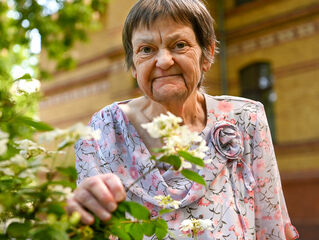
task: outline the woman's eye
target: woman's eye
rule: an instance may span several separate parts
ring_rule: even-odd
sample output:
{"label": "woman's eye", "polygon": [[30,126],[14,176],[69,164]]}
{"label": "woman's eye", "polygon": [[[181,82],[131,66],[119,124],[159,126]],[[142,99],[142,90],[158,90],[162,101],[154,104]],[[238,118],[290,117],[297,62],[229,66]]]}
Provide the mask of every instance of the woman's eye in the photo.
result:
{"label": "woman's eye", "polygon": [[182,42],[180,42],[176,44],[176,48],[179,49],[184,49],[182,48],[186,47],[186,43]]}
{"label": "woman's eye", "polygon": [[151,47],[143,47],[139,50],[143,53],[148,53],[146,54],[151,53],[152,50]]}

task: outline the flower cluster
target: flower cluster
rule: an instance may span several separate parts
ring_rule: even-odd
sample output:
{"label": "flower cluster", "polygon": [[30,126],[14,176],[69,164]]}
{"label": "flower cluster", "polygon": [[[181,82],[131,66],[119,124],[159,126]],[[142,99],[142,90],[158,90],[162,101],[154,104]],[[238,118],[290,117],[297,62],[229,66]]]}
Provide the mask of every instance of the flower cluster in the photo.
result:
{"label": "flower cluster", "polygon": [[46,150],[45,148],[30,140],[26,139],[22,140],[16,140],[15,142],[17,145],[17,149],[20,149],[20,152],[19,152],[24,158],[29,159],[27,158],[38,156],[46,152]]}
{"label": "flower cluster", "polygon": [[182,203],[180,201],[176,201],[172,199],[170,195],[166,196],[160,195],[156,196],[153,198],[158,201],[159,206],[163,207],[164,208],[171,208],[178,209],[180,204]]}
{"label": "flower cluster", "polygon": [[192,219],[187,219],[181,222],[180,229],[184,234],[188,234],[191,232],[195,235],[199,232],[206,230],[212,230],[212,224],[213,224],[212,220],[208,219],[198,219],[190,218]]}
{"label": "flower cluster", "polygon": [[50,197],[49,200],[50,201],[54,200],[52,198],[54,197],[59,201],[63,201],[67,199],[72,197],[73,196],[72,189],[69,187],[65,187],[61,185],[50,185],[49,188],[54,194],[51,195],[51,199]]}
{"label": "flower cluster", "polygon": [[[41,166],[41,161],[45,156],[49,156],[50,152],[36,143],[30,140],[24,139],[26,140],[15,140],[16,148],[21,151],[17,154],[16,154],[7,160],[5,159],[0,162],[0,173],[10,176],[16,176],[20,178],[28,178],[35,179],[37,170],[48,171],[44,166]],[[32,158],[34,161],[27,161]]]}
{"label": "flower cluster", "polygon": [[26,93],[29,94],[34,93],[39,91],[40,89],[41,84],[39,80],[35,79],[20,79],[16,81],[15,81],[12,86],[11,88],[11,92],[17,95],[21,95]]}
{"label": "flower cluster", "polygon": [[[180,151],[187,151],[194,156],[200,158],[205,158],[205,153],[208,149],[205,141],[199,136],[197,132],[192,132],[186,125],[180,126],[180,123],[182,123],[182,119],[169,112],[168,111],[168,115],[161,114],[160,116],[155,118],[151,123],[142,124],[141,126],[148,131],[149,134],[154,138],[160,138],[163,140],[164,146],[162,147],[164,155],[176,155]],[[192,167],[191,163],[182,160],[182,164],[181,168],[190,168]]]}
{"label": "flower cluster", "polygon": [[100,139],[101,134],[100,130],[93,130],[92,128],[81,123],[78,123],[74,125],[67,129],[56,129],[52,131],[44,133],[39,136],[39,140],[42,142],[48,142],[57,141],[61,140],[61,141],[58,145],[59,149],[61,149],[67,146],[74,144],[79,138],[86,139],[93,139],[91,138],[98,140]]}
{"label": "flower cluster", "polygon": [[182,119],[180,117],[176,117],[176,116],[169,112],[168,111],[168,115],[160,114],[160,116],[153,119],[154,120],[150,123],[142,124],[141,126],[147,130],[151,137],[156,138],[160,138],[171,136],[174,131],[180,127],[179,123],[182,123]]}
{"label": "flower cluster", "polygon": [[1,155],[5,154],[7,150],[7,146],[9,134],[0,130],[0,155]]}

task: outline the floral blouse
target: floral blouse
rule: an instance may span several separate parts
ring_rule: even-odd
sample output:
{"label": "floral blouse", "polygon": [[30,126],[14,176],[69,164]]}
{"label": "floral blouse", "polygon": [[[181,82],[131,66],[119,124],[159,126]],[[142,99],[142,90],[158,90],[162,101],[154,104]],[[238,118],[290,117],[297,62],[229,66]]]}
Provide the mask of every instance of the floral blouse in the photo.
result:
{"label": "floral blouse", "polygon": [[[207,125],[200,134],[207,142],[209,149],[206,153],[206,159],[213,160],[202,169],[197,172],[204,177],[207,187],[192,182],[185,178],[179,173],[163,167],[154,170],[131,188],[127,194],[127,200],[135,201],[142,204],[148,208],[153,216],[157,216],[160,207],[153,196],[160,195],[170,195],[173,199],[181,202],[178,209],[162,216],[168,224],[171,235],[167,235],[165,239],[190,239],[178,229],[182,221],[189,218],[204,219],[210,219],[213,223],[212,230],[206,230],[199,233],[198,239],[248,240],[257,239],[286,239],[287,231],[298,239],[298,233],[290,222],[283,194],[277,165],[269,129],[262,103],[238,97],[224,96],[214,97],[205,94],[207,113]],[[101,129],[101,140],[80,140],[75,144],[76,166],[78,173],[78,184],[85,178],[99,174],[108,173],[113,173],[119,176],[125,187],[129,185],[142,174],[152,167],[154,163],[148,159],[151,155],[134,127],[116,102],[95,113],[89,125],[94,129]],[[143,239],[157,239],[153,237]]]}

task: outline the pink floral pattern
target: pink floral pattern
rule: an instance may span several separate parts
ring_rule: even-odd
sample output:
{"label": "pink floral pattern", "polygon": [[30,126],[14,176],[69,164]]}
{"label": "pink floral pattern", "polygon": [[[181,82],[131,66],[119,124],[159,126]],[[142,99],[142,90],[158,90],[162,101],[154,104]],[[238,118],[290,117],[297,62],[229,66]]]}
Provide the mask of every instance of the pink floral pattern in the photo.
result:
{"label": "pink floral pattern", "polygon": [[[132,187],[127,194],[127,199],[138,202],[148,207],[152,212],[152,216],[156,216],[160,208],[153,197],[159,194],[164,195],[170,194],[172,198],[181,202],[180,208],[163,216],[175,237],[167,235],[165,239],[190,239],[181,233],[178,226],[184,219],[195,218],[209,219],[213,221],[212,231],[203,231],[197,238],[203,240],[224,240],[243,239],[247,240],[284,239],[291,235],[293,240],[298,238],[298,234],[291,224],[287,211],[283,195],[278,169],[265,114],[262,104],[248,99],[227,96],[215,97],[205,95],[207,110],[207,125],[201,134],[207,142],[209,149],[206,153],[206,159],[213,159],[206,167],[198,171],[204,178],[207,184],[206,188],[197,185],[171,170],[165,164],[154,170],[143,179]],[[85,178],[99,174],[108,173],[114,173],[118,175],[125,186],[129,186],[136,178],[154,166],[149,159],[151,155],[134,127],[121,110],[116,102],[100,111],[93,116],[90,124],[93,128],[102,130],[102,138],[98,141],[79,140],[75,145],[76,163],[79,183]],[[153,236],[145,239],[157,239]]]}

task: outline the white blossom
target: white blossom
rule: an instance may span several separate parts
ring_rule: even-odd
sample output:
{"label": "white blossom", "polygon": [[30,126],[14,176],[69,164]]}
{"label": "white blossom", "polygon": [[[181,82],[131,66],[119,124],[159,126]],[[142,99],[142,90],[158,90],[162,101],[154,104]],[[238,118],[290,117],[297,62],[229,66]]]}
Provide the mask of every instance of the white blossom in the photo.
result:
{"label": "white blossom", "polygon": [[32,168],[27,168],[25,169],[21,172],[19,173],[18,177],[21,178],[28,178],[35,179],[36,177],[36,169]]}
{"label": "white blossom", "polygon": [[75,132],[73,133],[83,139],[89,139],[94,138],[95,140],[99,140],[101,136],[101,132],[100,129],[94,130],[92,128],[81,123],[78,123],[70,127],[69,132]]}
{"label": "white blossom", "polygon": [[16,154],[16,155],[10,158],[9,162],[11,162],[11,163],[20,167],[27,167],[27,163],[26,159],[22,156],[18,154]]}
{"label": "white blossom", "polygon": [[40,142],[44,142],[61,141],[58,145],[59,148],[62,148],[64,146],[72,144],[80,138],[85,139],[94,139],[99,140],[101,136],[101,132],[100,129],[96,130],[93,130],[92,128],[81,123],[78,123],[74,125],[67,129],[56,129],[52,131],[44,133],[39,136],[39,140]]}
{"label": "white blossom", "polygon": [[14,173],[12,169],[8,167],[4,167],[6,168],[0,168],[0,172],[1,172],[6,175],[9,176],[14,176]]}
{"label": "white blossom", "polygon": [[9,138],[8,140],[9,134],[6,132],[4,132],[0,130],[0,155],[2,155],[6,153],[7,151],[7,142],[8,144]]}
{"label": "white blossom", "polygon": [[147,130],[151,137],[155,138],[164,137],[170,135],[172,131],[173,131],[179,127],[179,123],[183,122],[182,121],[181,117],[176,117],[176,116],[169,112],[168,111],[168,115],[160,114],[160,116],[153,119],[154,120],[150,123],[146,123],[141,125],[143,128]]}
{"label": "white blossom", "polygon": [[213,221],[209,219],[197,219],[193,218],[189,219],[183,220],[179,227],[181,231],[187,233],[190,231],[196,234],[197,233],[206,230],[212,230],[212,227]]}
{"label": "white blossom", "polygon": [[193,223],[191,219],[185,219],[187,220],[183,220],[180,225],[180,227],[179,227],[182,232],[187,232],[192,230],[193,228]]}
{"label": "white blossom", "polygon": [[41,84],[39,80],[35,79],[21,79],[14,82],[11,88],[11,92],[17,95],[21,95],[26,93],[29,94],[37,92],[40,90]]}
{"label": "white blossom", "polygon": [[[178,151],[187,151],[194,156],[202,159],[206,156],[205,152],[209,149],[206,144],[206,141],[196,132],[191,131],[186,125],[181,126],[178,124],[182,122],[182,119],[173,115],[172,113],[168,112],[168,115],[161,114],[160,116],[155,118],[151,123],[143,124],[142,123],[142,127],[146,129],[151,136],[155,138],[162,138],[164,145],[162,148],[164,150],[163,155],[178,155]],[[182,162],[179,170],[186,168],[192,168],[192,164],[181,157],[180,158]]]}
{"label": "white blossom", "polygon": [[23,139],[25,140],[16,140],[15,143],[17,144],[17,148],[20,149],[20,155],[27,159],[31,157],[38,156],[46,152],[46,149],[34,142],[28,139]]}
{"label": "white blossom", "polygon": [[171,208],[178,209],[180,204],[182,203],[180,201],[176,201],[172,199],[170,195],[166,196],[160,195],[156,196],[153,198],[158,201],[159,206],[163,207],[164,208]]}
{"label": "white blossom", "polygon": [[57,200],[62,201],[63,201],[67,199],[72,197],[73,196],[72,189],[69,187],[65,187],[61,185],[51,185],[50,188],[51,191],[57,192],[63,194],[57,198],[59,199]]}
{"label": "white blossom", "polygon": [[67,130],[65,129],[61,129],[57,128],[53,130],[48,132],[43,133],[39,135],[39,142],[51,142],[55,141],[61,137],[62,137],[67,134]]}

